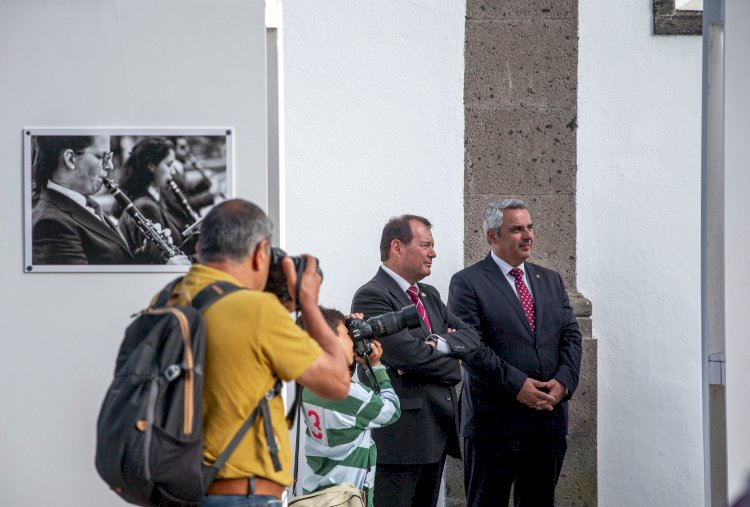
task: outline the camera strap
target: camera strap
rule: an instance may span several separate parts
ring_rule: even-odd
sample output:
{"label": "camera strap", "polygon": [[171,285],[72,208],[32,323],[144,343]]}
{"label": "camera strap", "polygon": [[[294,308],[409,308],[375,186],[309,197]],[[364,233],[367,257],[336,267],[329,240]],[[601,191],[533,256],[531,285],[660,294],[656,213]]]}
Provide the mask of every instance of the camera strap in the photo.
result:
{"label": "camera strap", "polygon": [[372,378],[372,383],[371,381],[373,391],[378,395],[379,395],[381,391],[379,385],[376,380],[375,376],[374,371],[370,363],[369,358],[368,356],[364,356],[364,359],[367,367]]}
{"label": "camera strap", "polygon": [[294,296],[296,317],[298,318],[301,311],[300,300],[301,284],[302,278],[304,271],[304,263],[300,262],[297,268],[297,277],[295,285],[295,292]]}
{"label": "camera strap", "polygon": [[292,491],[292,497],[296,496],[297,492],[297,486],[299,470],[300,433],[301,433],[302,416],[298,413],[301,411],[301,403],[299,403],[304,388],[301,384],[296,384],[296,390],[295,399],[293,406],[289,411],[294,410],[296,414],[300,416],[296,418],[297,425],[295,449],[294,462],[294,469]]}

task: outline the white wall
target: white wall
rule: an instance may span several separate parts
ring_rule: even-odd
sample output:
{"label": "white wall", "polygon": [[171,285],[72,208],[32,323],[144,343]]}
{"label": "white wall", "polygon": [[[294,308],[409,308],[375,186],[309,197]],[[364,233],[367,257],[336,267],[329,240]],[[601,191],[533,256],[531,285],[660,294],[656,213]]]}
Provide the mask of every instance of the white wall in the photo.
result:
{"label": "white wall", "polygon": [[4,184],[0,190],[2,214],[0,321],[4,324],[0,340],[0,505],[17,507],[46,505],[87,506],[125,505],[101,482],[94,468],[95,423],[100,403],[111,378],[117,349],[130,314],[146,305],[149,297],[174,275],[150,274],[24,274],[22,252],[22,128],[27,127],[233,127],[235,131],[236,193],[266,206],[265,51],[263,1],[135,0],[3,0],[0,6],[0,151],[4,156]]}
{"label": "white wall", "polygon": [[354,291],[374,275],[379,262],[379,242],[383,225],[392,216],[407,213],[424,215],[432,222],[438,257],[426,282],[437,286],[445,299],[450,276],[463,267],[463,52],[465,0],[367,1],[338,0],[334,1],[284,0],[285,145],[286,167],[286,245],[289,253],[311,252],[320,258],[325,277],[320,303],[348,311]]}
{"label": "white wall", "polygon": [[700,284],[701,66],[701,38],[696,36],[651,36],[651,2],[602,2],[598,0],[579,1],[578,184],[578,289],[592,301],[594,334],[599,340],[598,473],[600,506],[668,505],[703,505]]}
{"label": "white wall", "polygon": [[724,241],[725,263],[726,371],[727,447],[728,466],[727,475],[730,501],[734,501],[750,489],[750,395],[748,397],[750,344],[747,328],[748,298],[748,285],[750,281],[750,268],[747,257],[750,246],[750,231],[748,227],[750,175],[747,160],[747,119],[750,114],[750,99],[747,92],[750,81],[750,62],[746,53],[750,47],[750,4],[741,0],[726,0],[725,5],[725,146],[725,178]]}

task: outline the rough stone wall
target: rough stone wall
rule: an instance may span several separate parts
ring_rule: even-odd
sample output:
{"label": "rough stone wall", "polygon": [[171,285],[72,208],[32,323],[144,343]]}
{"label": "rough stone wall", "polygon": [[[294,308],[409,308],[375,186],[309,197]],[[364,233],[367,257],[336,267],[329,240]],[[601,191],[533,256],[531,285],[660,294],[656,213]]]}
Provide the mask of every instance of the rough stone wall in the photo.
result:
{"label": "rough stone wall", "polygon": [[[591,335],[591,303],[576,291],[576,141],[578,21],[577,0],[467,0],[464,97],[465,111],[465,265],[473,263],[487,255],[488,247],[482,235],[481,212],[487,203],[505,197],[517,197],[527,201],[534,222],[537,242],[532,260],[562,273],[584,336],[584,350],[580,384],[570,405],[569,447],[557,492],[557,504],[563,506],[591,506],[597,503],[596,454],[597,346]],[[464,505],[461,462],[450,459],[447,468],[446,506]]]}

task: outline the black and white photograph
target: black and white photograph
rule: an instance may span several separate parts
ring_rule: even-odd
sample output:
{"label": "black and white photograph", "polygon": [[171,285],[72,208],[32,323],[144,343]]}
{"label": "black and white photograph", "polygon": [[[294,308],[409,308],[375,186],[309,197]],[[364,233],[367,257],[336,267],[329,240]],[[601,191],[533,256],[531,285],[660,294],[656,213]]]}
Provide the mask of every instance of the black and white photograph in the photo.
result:
{"label": "black and white photograph", "polygon": [[194,261],[202,217],[216,204],[231,197],[232,157],[232,129],[24,129],[24,244],[24,271],[29,272],[183,272]]}

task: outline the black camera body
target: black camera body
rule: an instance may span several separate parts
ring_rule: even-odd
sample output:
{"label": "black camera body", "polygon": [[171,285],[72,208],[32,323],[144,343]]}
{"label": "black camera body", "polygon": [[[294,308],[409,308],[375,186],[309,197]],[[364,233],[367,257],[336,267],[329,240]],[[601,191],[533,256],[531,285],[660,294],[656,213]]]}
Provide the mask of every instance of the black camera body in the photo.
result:
{"label": "black camera body", "polygon": [[354,343],[355,352],[361,357],[368,357],[372,350],[370,344],[372,340],[398,332],[404,329],[413,329],[421,327],[421,319],[415,305],[412,304],[400,310],[386,313],[372,317],[366,320],[350,318],[345,321],[348,332]]}
{"label": "black camera body", "polygon": [[[287,279],[282,266],[282,262],[285,257],[290,257],[294,263],[295,268],[297,275],[297,290],[299,290],[300,281],[307,264],[306,259],[300,256],[288,256],[284,250],[278,247],[273,247],[271,251],[271,259],[269,275],[264,291],[272,293],[276,295],[282,303],[293,300],[289,292]],[[318,261],[317,271],[322,277],[323,275]]]}

